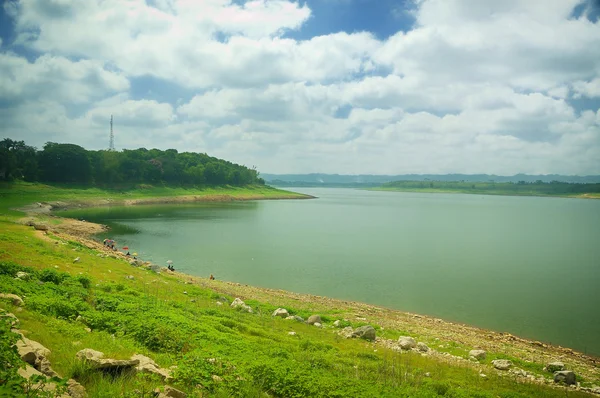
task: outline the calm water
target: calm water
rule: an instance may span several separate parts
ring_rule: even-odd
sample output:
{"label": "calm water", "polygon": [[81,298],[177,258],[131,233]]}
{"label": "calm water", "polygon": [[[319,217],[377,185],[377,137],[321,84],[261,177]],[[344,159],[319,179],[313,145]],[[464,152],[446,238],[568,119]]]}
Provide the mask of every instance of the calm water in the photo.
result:
{"label": "calm water", "polygon": [[571,347],[600,356],[600,200],[377,192],[343,189],[303,189],[295,190],[314,195],[320,199],[94,209],[79,213],[87,219],[112,225],[111,238],[139,253],[142,258],[163,264],[170,258],[178,270],[206,277],[212,272],[218,279],[365,302],[402,310],[430,315]]}

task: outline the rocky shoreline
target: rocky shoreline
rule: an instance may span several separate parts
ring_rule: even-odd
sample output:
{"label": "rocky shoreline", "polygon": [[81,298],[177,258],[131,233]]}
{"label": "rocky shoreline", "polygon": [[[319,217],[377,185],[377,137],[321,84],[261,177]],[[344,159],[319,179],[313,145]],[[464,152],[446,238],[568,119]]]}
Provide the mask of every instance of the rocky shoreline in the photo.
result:
{"label": "rocky shoreline", "polygon": [[[510,376],[523,382],[554,385],[554,374],[549,372],[545,375],[534,374],[511,364],[503,370],[466,357],[445,352],[446,346],[451,343],[490,353],[498,353],[518,359],[524,363],[549,364],[560,362],[564,367],[587,380],[594,381],[589,387],[571,383],[569,388],[600,395],[600,358],[584,354],[571,349],[517,337],[511,334],[486,330],[437,318],[404,312],[358,302],[348,301],[307,294],[302,294],[223,281],[214,281],[204,278],[168,271],[164,268],[154,264],[128,258],[122,253],[113,251],[93,239],[92,235],[106,230],[107,226],[55,216],[52,211],[65,206],[82,207],[77,204],[63,205],[54,202],[32,205],[23,210],[29,215],[20,222],[33,226],[41,239],[50,239],[45,235],[50,232],[63,239],[74,240],[93,250],[97,250],[99,255],[120,258],[134,266],[143,266],[159,272],[166,272],[187,284],[195,284],[244,300],[252,299],[273,304],[318,312],[338,310],[342,316],[351,321],[376,325],[382,329],[401,330],[419,337],[426,350],[416,346],[409,348],[423,355],[433,356],[447,362],[475,368],[482,374],[495,372],[502,376]],[[377,337],[373,339],[373,344],[397,350],[401,342]],[[60,219],[60,223],[54,225],[41,221],[39,215]],[[186,201],[150,202],[130,202],[129,205],[152,203],[182,203]],[[342,329],[333,331],[346,337],[350,331]]]}

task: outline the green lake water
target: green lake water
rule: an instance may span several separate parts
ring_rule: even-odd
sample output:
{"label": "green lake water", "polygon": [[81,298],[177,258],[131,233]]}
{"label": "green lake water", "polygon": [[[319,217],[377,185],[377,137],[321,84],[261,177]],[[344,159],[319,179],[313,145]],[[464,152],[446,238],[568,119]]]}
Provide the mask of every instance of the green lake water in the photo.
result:
{"label": "green lake water", "polygon": [[162,264],[171,259],[177,271],[207,277],[212,273],[217,279],[364,302],[464,323],[570,347],[589,354],[600,355],[600,200],[443,194],[377,192],[346,189],[301,188],[293,190],[317,196],[315,200],[291,200],[100,208],[66,213],[70,215],[110,225],[112,229],[108,236],[138,253],[142,259]]}

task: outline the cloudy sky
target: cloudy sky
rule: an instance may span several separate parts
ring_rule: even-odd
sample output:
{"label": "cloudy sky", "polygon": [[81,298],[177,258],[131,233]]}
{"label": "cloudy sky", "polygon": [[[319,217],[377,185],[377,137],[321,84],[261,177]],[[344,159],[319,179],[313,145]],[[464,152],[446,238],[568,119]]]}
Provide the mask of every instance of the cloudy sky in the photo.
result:
{"label": "cloudy sky", "polygon": [[22,139],[39,148],[47,141],[75,143],[91,149],[108,148],[110,114],[114,115],[116,149],[141,147],[204,152],[271,173],[301,173],[318,172],[347,174],[462,173],[600,174],[600,0],[43,0],[4,0],[0,16],[0,138]]}

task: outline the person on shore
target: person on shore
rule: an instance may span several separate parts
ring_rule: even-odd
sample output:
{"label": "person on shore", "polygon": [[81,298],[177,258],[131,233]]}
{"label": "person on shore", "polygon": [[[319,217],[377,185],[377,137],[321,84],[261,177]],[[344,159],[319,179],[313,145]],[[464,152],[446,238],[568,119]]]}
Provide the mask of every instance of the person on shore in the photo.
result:
{"label": "person on shore", "polygon": [[215,276],[214,278],[213,274],[210,274],[209,280],[215,280]]}
{"label": "person on shore", "polygon": [[126,254],[126,257],[130,257],[130,253],[129,250]]}

